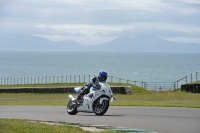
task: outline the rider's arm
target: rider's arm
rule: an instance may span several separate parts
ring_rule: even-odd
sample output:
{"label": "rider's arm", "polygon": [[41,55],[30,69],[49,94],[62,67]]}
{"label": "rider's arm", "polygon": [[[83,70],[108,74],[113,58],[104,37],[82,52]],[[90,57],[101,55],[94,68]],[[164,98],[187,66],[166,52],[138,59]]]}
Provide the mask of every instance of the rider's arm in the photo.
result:
{"label": "rider's arm", "polygon": [[94,76],[91,80],[90,78],[90,81],[86,84],[84,85],[86,86],[90,87],[88,88],[93,87],[94,83],[95,85],[96,79]]}
{"label": "rider's arm", "polygon": [[101,84],[100,86],[99,81],[97,77],[93,77],[91,80],[92,82],[92,86],[95,88],[100,89],[101,88]]}
{"label": "rider's arm", "polygon": [[99,81],[97,78],[98,77],[94,77],[90,80],[91,81],[87,83],[86,86],[90,87],[88,88],[93,87],[99,89],[101,88],[101,84],[100,86]]}

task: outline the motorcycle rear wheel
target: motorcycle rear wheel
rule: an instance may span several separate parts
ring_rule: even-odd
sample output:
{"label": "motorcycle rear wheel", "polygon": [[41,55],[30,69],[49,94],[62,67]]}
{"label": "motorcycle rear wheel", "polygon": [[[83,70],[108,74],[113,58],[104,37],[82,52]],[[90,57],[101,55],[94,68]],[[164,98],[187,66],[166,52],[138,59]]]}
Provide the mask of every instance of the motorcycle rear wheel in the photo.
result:
{"label": "motorcycle rear wheel", "polygon": [[99,100],[95,106],[94,111],[96,115],[100,116],[104,115],[107,111],[109,107],[109,100],[103,100],[103,101],[101,105]]}
{"label": "motorcycle rear wheel", "polygon": [[78,113],[77,108],[77,106],[72,104],[72,103],[71,99],[68,103],[67,107],[67,111],[69,115],[76,115]]}

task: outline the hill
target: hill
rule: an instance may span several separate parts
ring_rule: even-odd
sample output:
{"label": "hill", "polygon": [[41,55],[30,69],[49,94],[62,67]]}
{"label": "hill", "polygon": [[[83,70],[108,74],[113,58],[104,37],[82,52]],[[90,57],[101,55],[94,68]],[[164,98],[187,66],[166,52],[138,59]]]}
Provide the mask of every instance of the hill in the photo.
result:
{"label": "hill", "polygon": [[51,49],[79,51],[118,51],[145,52],[199,52],[200,46],[200,44],[194,43],[180,43],[168,41],[154,36],[138,36],[133,38],[125,37],[119,37],[109,42],[100,45],[84,46],[83,46],[75,41],[70,40],[60,41],[51,41],[45,38],[37,36],[33,36],[22,34],[0,34],[0,49],[31,49]]}
{"label": "hill", "polygon": [[200,44],[194,43],[180,43],[168,41],[157,37],[151,36],[140,36],[132,38],[124,37],[119,37],[109,42],[96,46],[91,46],[91,49],[98,49],[108,51],[125,51],[144,52],[199,52],[200,46]]}
{"label": "hill", "polygon": [[37,36],[33,36],[22,34],[1,34],[0,37],[0,49],[35,49],[53,49],[70,50],[79,50],[83,47],[80,44],[74,41],[70,40],[60,41],[56,41],[58,42],[51,41],[45,38]]}

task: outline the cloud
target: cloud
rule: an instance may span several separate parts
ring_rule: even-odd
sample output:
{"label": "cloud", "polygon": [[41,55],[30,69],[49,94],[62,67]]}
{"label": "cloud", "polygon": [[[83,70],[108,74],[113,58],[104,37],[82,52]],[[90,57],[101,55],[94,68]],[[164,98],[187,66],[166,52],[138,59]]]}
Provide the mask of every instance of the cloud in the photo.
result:
{"label": "cloud", "polygon": [[200,28],[193,27],[189,27],[185,28],[187,26],[185,25],[178,25],[168,24],[160,23],[162,24],[156,23],[147,25],[149,24],[145,23],[147,24],[141,23],[143,24],[136,24],[134,28],[130,28],[126,30],[124,30],[119,34],[124,35],[130,36],[147,35],[152,35],[160,37],[193,37],[200,37]]}
{"label": "cloud", "polygon": [[[68,40],[74,39],[78,42],[84,45],[90,44],[99,44],[104,43],[111,40],[115,38],[117,36],[107,36],[105,35],[110,35],[109,33],[123,30],[123,27],[110,26],[102,25],[81,25],[75,24],[63,25],[59,24],[57,25],[38,25],[37,28],[43,30],[44,30],[47,28],[53,29],[57,33],[53,35],[48,33],[46,34],[36,34],[34,35],[41,36],[47,38],[51,40],[61,40],[70,39]],[[105,39],[99,39],[103,37]],[[98,34],[101,33],[102,35]]]}
{"label": "cloud", "polygon": [[67,39],[74,39],[80,43],[83,41],[83,44],[93,44],[108,41],[119,36],[135,36],[145,34],[151,34],[168,38],[189,38],[188,40],[195,42],[199,42],[198,36],[199,38],[200,20],[200,4],[199,0],[157,0],[117,0],[113,1],[109,0],[75,0],[71,1],[67,0],[28,0],[16,0],[10,1],[0,0],[0,24],[1,26],[0,31],[5,32],[19,32],[32,35],[37,35],[45,37],[52,40]]}

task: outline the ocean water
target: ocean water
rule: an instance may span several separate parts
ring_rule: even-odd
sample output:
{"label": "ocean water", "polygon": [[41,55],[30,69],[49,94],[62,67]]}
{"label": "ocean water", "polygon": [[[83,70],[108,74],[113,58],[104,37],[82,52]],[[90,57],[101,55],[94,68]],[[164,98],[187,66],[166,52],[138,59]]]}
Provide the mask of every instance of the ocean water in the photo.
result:
{"label": "ocean water", "polygon": [[100,70],[104,70],[108,72],[109,76],[118,77],[135,81],[156,82],[173,82],[190,74],[200,70],[200,53],[160,53],[126,52],[94,52],[62,51],[26,51],[14,50],[10,51],[6,50],[0,50],[0,78],[16,78],[21,77],[44,76],[55,76],[78,75],[96,75]]}

